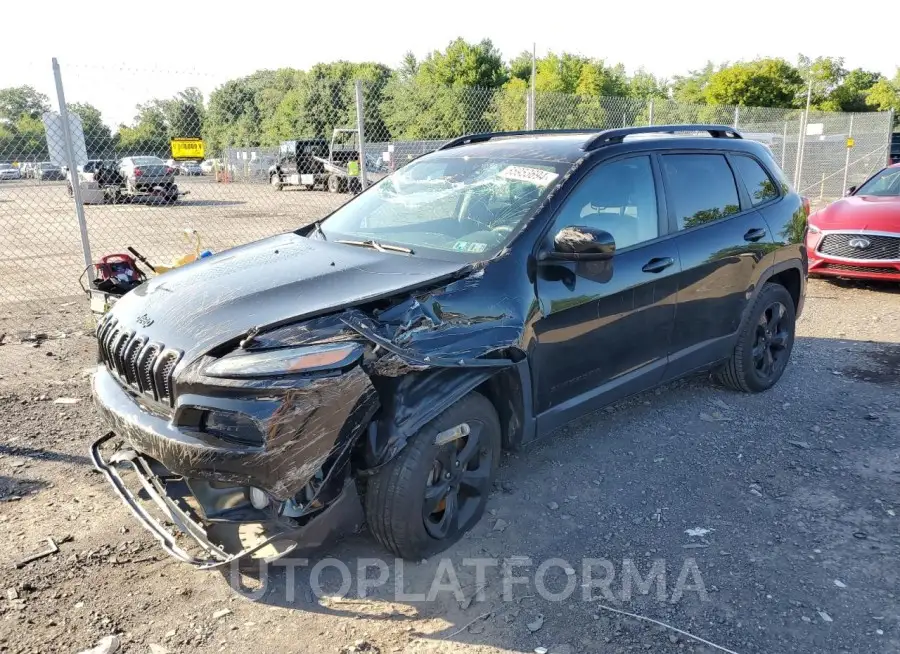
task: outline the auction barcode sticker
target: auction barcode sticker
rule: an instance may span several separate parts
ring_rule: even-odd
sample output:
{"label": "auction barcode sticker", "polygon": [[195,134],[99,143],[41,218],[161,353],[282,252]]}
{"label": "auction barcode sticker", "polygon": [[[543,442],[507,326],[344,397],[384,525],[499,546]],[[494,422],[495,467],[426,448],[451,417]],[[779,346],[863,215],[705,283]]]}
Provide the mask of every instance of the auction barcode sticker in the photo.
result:
{"label": "auction barcode sticker", "polygon": [[556,180],[559,175],[554,172],[532,167],[525,166],[511,165],[500,171],[499,176],[506,179],[510,179],[519,181],[530,182],[538,186],[547,186]]}

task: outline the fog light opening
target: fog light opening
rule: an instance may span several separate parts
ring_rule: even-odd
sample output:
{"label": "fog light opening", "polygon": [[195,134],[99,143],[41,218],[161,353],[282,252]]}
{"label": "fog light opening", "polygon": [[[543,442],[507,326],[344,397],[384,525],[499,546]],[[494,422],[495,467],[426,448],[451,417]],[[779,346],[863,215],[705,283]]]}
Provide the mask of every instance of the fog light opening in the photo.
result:
{"label": "fog light opening", "polygon": [[266,508],[269,503],[269,498],[263,490],[255,487],[250,487],[249,492],[249,497],[251,505],[256,509],[259,510]]}

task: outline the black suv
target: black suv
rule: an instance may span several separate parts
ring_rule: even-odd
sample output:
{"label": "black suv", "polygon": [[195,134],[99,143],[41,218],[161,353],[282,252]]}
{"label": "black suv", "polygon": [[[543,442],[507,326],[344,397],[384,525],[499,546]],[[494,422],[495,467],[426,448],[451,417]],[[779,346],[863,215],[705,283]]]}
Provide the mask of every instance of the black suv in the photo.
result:
{"label": "black suv", "polygon": [[[460,138],[412,162],[313,225],[205,258],[157,277],[124,296],[98,325],[100,364],[93,378],[94,397],[111,430],[92,447],[93,460],[146,527],[177,557],[206,568],[247,556],[278,556],[363,519],[383,546],[403,557],[419,558],[447,547],[481,517],[503,448],[516,448],[606,404],[698,370],[713,370],[724,384],[745,392],[765,391],[779,381],[790,356],[806,285],[807,261],[803,242],[808,206],[789,186],[767,149],[726,126],[663,126],[650,128],[482,134]],[[200,547],[189,552],[147,511],[116,464],[128,464],[168,517]],[[262,533],[252,542],[229,543],[219,530],[252,524]]]}

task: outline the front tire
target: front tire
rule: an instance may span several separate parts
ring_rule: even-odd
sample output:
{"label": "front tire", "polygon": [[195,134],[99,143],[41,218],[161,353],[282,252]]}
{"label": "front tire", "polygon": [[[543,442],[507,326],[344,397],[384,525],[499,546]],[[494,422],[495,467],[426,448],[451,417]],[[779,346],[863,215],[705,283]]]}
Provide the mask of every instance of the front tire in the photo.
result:
{"label": "front tire", "polygon": [[[371,532],[386,549],[405,559],[418,560],[442,551],[454,543],[481,518],[495,477],[501,450],[501,431],[497,413],[489,400],[477,392],[472,392],[454,404],[412,436],[402,451],[368,480],[366,491],[366,517]],[[437,436],[464,423],[468,426],[469,434],[439,445],[435,441]]]}
{"label": "front tire", "polygon": [[735,390],[746,392],[763,392],[776,384],[782,375],[790,358],[795,336],[795,306],[790,293],[780,284],[767,283],[762,288],[740,333],[732,356],[717,374],[718,380],[724,385]]}

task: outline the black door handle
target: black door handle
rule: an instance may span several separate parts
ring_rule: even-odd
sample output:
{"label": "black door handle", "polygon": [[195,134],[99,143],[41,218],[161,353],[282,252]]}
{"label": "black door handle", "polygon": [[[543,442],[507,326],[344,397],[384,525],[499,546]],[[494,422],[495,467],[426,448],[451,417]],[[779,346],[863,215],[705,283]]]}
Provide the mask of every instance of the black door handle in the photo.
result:
{"label": "black door handle", "polygon": [[674,259],[670,257],[664,257],[660,258],[653,258],[641,268],[643,272],[652,273],[658,273],[673,265],[674,263]]}
{"label": "black door handle", "polygon": [[745,233],[744,240],[750,242],[755,242],[760,240],[766,236],[766,229],[762,228],[754,228]]}

